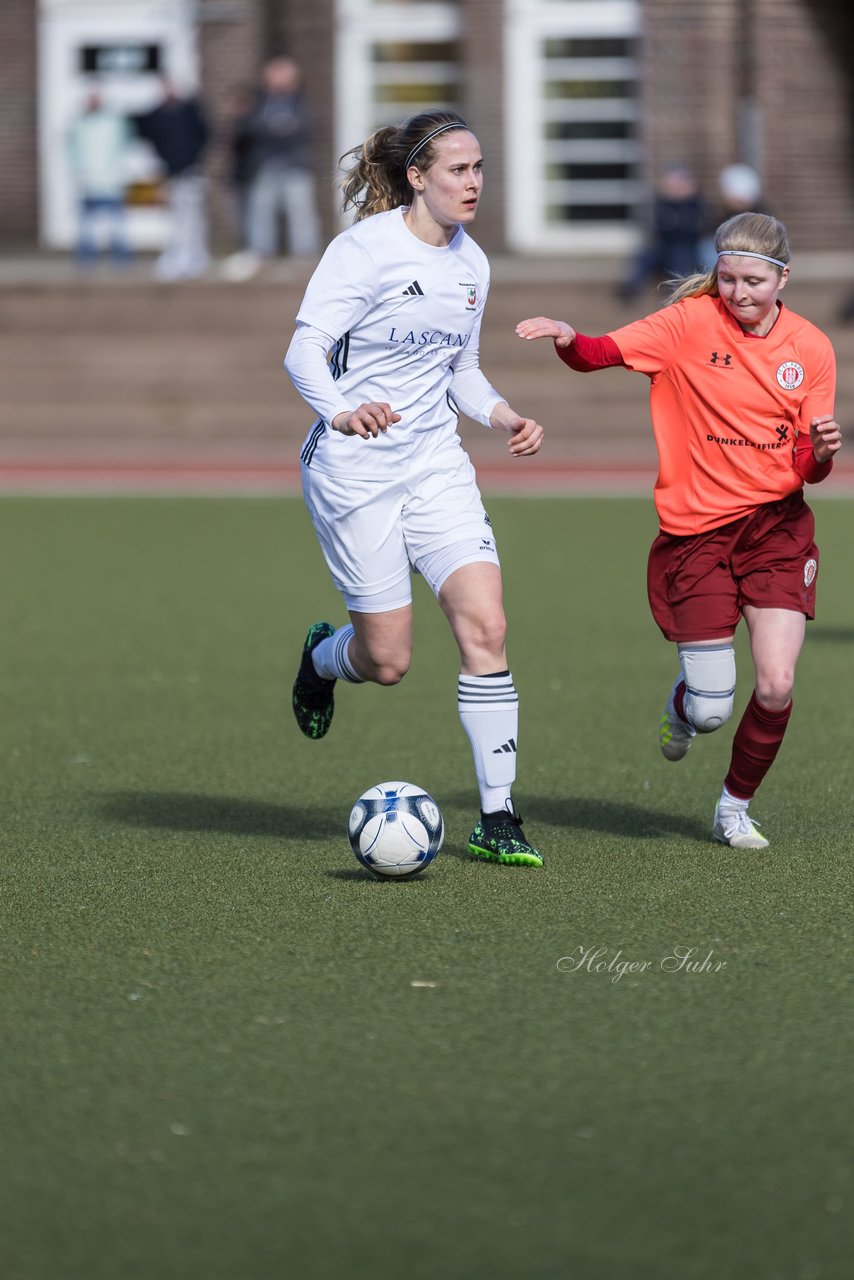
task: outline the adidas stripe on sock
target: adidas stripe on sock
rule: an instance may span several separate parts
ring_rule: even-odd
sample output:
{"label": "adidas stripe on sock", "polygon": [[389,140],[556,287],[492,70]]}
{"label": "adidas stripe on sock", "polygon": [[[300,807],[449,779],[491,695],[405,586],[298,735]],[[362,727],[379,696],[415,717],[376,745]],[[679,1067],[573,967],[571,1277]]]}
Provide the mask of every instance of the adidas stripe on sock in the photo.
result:
{"label": "adidas stripe on sock", "polygon": [[482,810],[488,813],[503,809],[509,798],[516,771],[518,728],[518,696],[509,670],[483,676],[460,675],[458,679],[458,711],[471,745]]}
{"label": "adidas stripe on sock", "polygon": [[312,653],[313,664],[318,675],[325,679],[342,679],[351,683],[363,683],[362,679],[356,672],[349,658],[348,652],[350,641],[354,634],[354,626],[349,623],[339,629],[331,636],[319,643]]}

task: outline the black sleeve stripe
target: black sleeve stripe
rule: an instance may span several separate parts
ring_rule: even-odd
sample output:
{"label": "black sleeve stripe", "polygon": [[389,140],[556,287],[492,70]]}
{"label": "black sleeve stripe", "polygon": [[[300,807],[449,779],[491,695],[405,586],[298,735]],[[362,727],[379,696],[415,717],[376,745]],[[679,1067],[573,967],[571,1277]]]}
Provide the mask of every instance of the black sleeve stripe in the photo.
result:
{"label": "black sleeve stripe", "polygon": [[335,344],[330,355],[330,362],[333,379],[337,381],[347,371],[348,365],[350,334],[348,330]]}
{"label": "black sleeve stripe", "polygon": [[324,433],[325,429],[325,423],[323,419],[318,419],[313,425],[307,438],[300,455],[301,462],[308,466],[310,466],[318,444]]}

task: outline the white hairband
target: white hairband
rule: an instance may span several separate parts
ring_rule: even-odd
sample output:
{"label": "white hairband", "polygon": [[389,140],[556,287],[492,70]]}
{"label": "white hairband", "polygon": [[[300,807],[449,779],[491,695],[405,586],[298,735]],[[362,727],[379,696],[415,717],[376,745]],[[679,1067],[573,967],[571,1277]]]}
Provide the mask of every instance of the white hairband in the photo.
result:
{"label": "white hairband", "polygon": [[454,129],[462,130],[466,130],[467,126],[461,121],[455,121],[442,124],[427,135],[413,147],[406,159],[404,167],[405,171],[409,168],[415,157],[424,146],[436,137],[446,131]]}
{"label": "white hairband", "polygon": [[783,268],[787,267],[789,264],[779,259],[761,253],[736,249],[719,250],[717,255],[718,259],[722,256],[726,255],[739,256],[745,256],[763,260]]}

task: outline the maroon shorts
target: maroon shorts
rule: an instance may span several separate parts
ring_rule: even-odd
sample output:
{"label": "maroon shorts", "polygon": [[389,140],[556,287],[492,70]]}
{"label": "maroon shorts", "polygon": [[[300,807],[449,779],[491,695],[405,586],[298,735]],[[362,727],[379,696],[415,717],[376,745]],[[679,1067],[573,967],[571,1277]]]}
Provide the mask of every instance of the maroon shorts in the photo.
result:
{"label": "maroon shorts", "polygon": [[662,532],[653,543],[648,560],[648,595],[653,617],[667,639],[678,642],[713,639],[733,633],[746,606],[788,609],[814,618],[818,551],[814,541],[814,517],[800,490],[783,499],[763,505],[749,515],[705,533],[689,536],[676,536]]}

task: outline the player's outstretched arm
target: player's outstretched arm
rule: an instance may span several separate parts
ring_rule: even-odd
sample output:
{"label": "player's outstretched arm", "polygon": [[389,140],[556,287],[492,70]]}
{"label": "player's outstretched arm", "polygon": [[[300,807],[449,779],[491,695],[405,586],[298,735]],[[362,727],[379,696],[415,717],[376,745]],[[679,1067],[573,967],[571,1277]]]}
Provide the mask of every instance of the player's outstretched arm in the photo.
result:
{"label": "player's outstretched arm", "polygon": [[537,317],[523,321],[516,325],[515,331],[518,337],[527,340],[547,337],[552,338],[557,346],[563,348],[570,346],[575,338],[576,332],[571,326],[564,322],[543,317]]}
{"label": "player's outstretched arm", "polygon": [[836,452],[840,449],[842,441],[841,429],[831,414],[812,418],[810,424],[810,437],[815,458],[818,463],[824,463],[830,460]]}
{"label": "player's outstretched arm", "polygon": [[490,415],[490,425],[495,429],[506,431],[510,434],[509,451],[514,457],[529,456],[538,452],[543,443],[544,433],[542,426],[534,420],[521,417],[505,401],[500,401],[493,409]]}
{"label": "player's outstretched arm", "polygon": [[388,403],[372,402],[362,404],[354,410],[340,413],[333,418],[331,424],[333,429],[345,435],[358,435],[364,438],[376,438],[381,431],[385,432],[389,426],[400,421],[400,415],[394,412]]}

